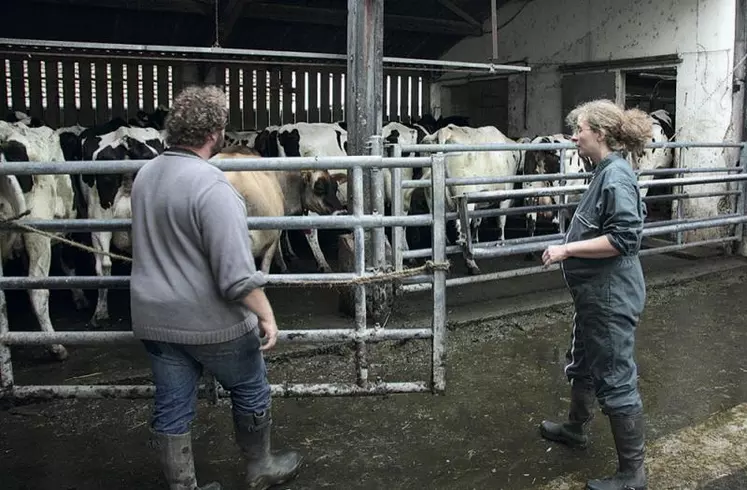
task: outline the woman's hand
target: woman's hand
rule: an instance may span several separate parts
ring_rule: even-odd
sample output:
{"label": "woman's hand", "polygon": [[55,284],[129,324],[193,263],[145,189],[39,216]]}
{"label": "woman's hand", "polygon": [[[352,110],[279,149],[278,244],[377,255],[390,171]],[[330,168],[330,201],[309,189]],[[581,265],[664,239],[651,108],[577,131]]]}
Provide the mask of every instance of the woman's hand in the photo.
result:
{"label": "woman's hand", "polygon": [[562,261],[569,257],[568,249],[567,245],[550,245],[544,252],[542,258],[544,266],[548,266],[554,263]]}

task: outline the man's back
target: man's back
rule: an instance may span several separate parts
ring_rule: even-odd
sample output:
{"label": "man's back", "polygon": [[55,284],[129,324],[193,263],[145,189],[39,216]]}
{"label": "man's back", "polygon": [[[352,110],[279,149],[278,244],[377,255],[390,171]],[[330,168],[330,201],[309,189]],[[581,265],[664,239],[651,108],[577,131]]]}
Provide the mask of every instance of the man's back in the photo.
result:
{"label": "man's back", "polygon": [[251,254],[243,204],[240,197],[227,181],[221,171],[190,152],[178,150],[166,152],[148,163],[139,171],[132,188],[133,236],[133,265],[131,283],[132,328],[138,338],[168,342],[201,344],[228,341],[249,331],[256,326],[256,318],[240,301],[242,292],[264,282],[263,276],[256,271]]}

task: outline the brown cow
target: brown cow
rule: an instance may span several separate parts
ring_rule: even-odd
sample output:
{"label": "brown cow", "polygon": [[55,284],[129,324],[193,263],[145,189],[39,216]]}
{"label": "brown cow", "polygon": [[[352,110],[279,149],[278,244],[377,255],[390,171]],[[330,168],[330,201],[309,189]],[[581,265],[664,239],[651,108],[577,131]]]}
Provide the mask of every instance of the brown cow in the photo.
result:
{"label": "brown cow", "polygon": [[[337,183],[326,170],[306,171],[291,170],[293,171],[227,171],[224,175],[245,200],[248,216],[276,216],[300,215],[309,210],[321,215],[327,215],[342,211],[343,207],[337,196]],[[269,272],[273,256],[284,274],[288,269],[283,259],[279,244],[282,230],[265,229],[267,230],[249,230],[252,241],[252,253],[254,257],[262,257],[261,270],[265,273]],[[213,159],[245,158],[262,158],[257,152],[245,147],[231,147],[214,156]]]}

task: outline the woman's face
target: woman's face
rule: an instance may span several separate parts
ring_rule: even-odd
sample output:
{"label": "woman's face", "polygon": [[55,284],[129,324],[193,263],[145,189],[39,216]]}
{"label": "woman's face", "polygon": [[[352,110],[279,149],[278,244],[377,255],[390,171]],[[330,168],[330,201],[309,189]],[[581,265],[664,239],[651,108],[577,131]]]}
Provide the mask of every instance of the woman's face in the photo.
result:
{"label": "woman's face", "polygon": [[587,157],[592,159],[592,161],[597,162],[600,160],[601,150],[601,145],[603,141],[603,136],[591,129],[586,121],[581,116],[578,121],[577,128],[571,139],[577,146],[580,157]]}

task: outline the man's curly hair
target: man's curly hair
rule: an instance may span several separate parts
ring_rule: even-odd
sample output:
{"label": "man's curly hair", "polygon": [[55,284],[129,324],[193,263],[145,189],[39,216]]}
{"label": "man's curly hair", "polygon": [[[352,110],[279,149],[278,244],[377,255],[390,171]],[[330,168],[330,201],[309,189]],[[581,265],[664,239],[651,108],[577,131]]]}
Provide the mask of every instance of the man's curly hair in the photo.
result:
{"label": "man's curly hair", "polygon": [[206,143],[210,134],[225,128],[228,120],[228,113],[225,92],[216,86],[189,86],[179,93],[174,100],[165,122],[166,136],[166,141],[169,146],[200,147]]}

